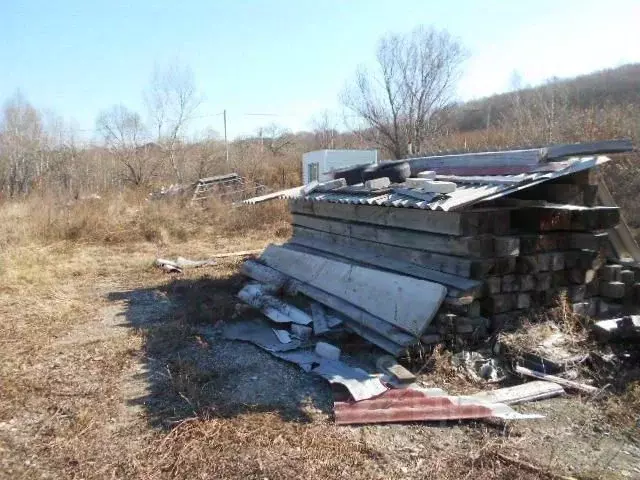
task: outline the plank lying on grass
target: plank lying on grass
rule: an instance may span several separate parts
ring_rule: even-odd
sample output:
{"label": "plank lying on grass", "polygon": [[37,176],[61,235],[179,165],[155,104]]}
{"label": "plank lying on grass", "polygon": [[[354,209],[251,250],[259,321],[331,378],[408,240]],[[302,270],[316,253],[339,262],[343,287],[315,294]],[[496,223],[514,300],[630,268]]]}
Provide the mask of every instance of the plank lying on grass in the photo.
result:
{"label": "plank lying on grass", "polygon": [[546,374],[517,365],[515,369],[517,373],[542,380],[546,380],[563,386],[567,388],[580,391],[591,394],[598,392],[598,388],[552,375]]}
{"label": "plank lying on grass", "polygon": [[535,401],[565,394],[563,387],[550,381],[535,380],[523,384],[490,391],[485,391],[472,395],[472,397],[488,401],[494,403],[503,403],[509,405],[519,404],[531,401]]}
{"label": "plank lying on grass", "polygon": [[294,225],[346,236],[392,245],[451,255],[468,256],[476,258],[486,258],[494,255],[494,242],[492,236],[484,235],[469,237],[458,237],[425,233],[395,228],[381,228],[371,225],[318,218],[298,214],[294,214],[292,221]]}
{"label": "plank lying on grass", "polygon": [[384,271],[375,270],[270,245],[261,256],[261,260],[266,264],[285,274],[340,298],[406,331],[418,336],[424,331],[439,308],[446,295],[446,288],[442,285]]}
{"label": "plank lying on grass", "polygon": [[482,288],[482,282],[436,271],[412,263],[390,258],[383,255],[373,253],[366,250],[340,246],[307,237],[294,237],[289,242],[322,251],[347,259],[352,259],[365,264],[371,265],[391,271],[442,284],[453,290],[453,296],[480,295]]}

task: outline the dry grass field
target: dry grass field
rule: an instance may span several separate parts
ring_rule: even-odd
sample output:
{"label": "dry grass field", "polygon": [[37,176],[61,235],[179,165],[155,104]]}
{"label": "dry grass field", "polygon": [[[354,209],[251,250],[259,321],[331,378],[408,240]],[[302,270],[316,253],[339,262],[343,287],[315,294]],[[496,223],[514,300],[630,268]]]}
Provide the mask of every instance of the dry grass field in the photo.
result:
{"label": "dry grass field", "polygon": [[[331,392],[327,384],[247,344],[223,341],[217,331],[221,322],[232,320],[242,280],[237,273],[241,258],[221,259],[215,266],[189,270],[177,278],[152,267],[155,257],[207,258],[211,254],[261,248],[273,241],[283,241],[289,234],[285,205],[275,203],[240,210],[212,203],[196,209],[177,202],[148,202],[131,194],[68,204],[33,196],[26,202],[0,204],[0,478],[140,478],[237,479],[323,478],[447,478],[500,479],[523,478],[640,478],[640,445],[635,424],[640,410],[640,386],[632,384],[627,391],[593,400],[571,397],[522,406],[522,410],[547,414],[546,420],[509,424],[477,422],[356,427],[336,427],[331,420]],[[456,383],[446,355],[440,354],[424,378],[430,384]]]}

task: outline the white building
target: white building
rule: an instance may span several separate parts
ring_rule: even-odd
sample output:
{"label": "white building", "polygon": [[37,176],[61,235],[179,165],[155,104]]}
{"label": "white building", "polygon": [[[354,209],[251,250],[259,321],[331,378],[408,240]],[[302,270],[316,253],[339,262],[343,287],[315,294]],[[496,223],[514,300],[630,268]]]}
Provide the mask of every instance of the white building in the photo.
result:
{"label": "white building", "polygon": [[339,169],[351,166],[377,163],[377,150],[318,150],[303,154],[302,165],[303,183],[306,184],[312,181],[317,180],[321,182],[333,179],[329,172]]}

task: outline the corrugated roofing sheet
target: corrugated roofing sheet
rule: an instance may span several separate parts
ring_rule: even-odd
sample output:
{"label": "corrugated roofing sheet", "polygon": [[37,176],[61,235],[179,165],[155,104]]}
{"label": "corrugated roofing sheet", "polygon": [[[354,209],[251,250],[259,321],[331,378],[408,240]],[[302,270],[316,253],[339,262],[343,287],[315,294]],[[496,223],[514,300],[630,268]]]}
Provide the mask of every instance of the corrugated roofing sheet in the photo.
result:
{"label": "corrugated roofing sheet", "polygon": [[534,414],[521,414],[504,404],[487,402],[477,398],[460,396],[458,397],[446,395],[444,392],[433,389],[408,389],[389,390],[376,397],[356,402],[342,402],[337,400],[334,404],[335,420],[338,425],[382,423],[421,421],[433,421],[463,419],[500,418],[512,420],[542,418],[542,416]]}
{"label": "corrugated roofing sheet", "polygon": [[519,190],[526,188],[557,178],[591,168],[610,160],[604,156],[592,157],[576,157],[551,164],[541,164],[539,169],[535,172],[510,175],[479,175],[467,176],[437,175],[438,180],[454,181],[458,187],[455,191],[447,195],[426,193],[414,189],[415,195],[411,194],[411,189],[403,188],[401,192],[388,189],[381,191],[361,191],[357,192],[352,188],[348,187],[327,192],[314,192],[301,198],[312,201],[338,203],[374,205],[447,211],[454,210],[480,202],[491,200],[502,197]]}

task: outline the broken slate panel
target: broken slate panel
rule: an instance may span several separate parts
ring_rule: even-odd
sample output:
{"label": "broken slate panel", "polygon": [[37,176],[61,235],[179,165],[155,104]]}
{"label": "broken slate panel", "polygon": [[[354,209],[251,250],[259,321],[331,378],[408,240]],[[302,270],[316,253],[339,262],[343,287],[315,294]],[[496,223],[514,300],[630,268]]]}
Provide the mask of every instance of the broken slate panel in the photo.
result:
{"label": "broken slate panel", "polygon": [[230,340],[238,340],[250,342],[270,352],[276,352],[296,349],[300,347],[300,343],[297,339],[285,344],[280,342],[274,331],[267,321],[260,319],[253,320],[246,320],[238,321],[225,325],[223,332],[223,336]]}
{"label": "broken slate panel", "polygon": [[287,344],[291,342],[292,340],[290,335],[288,331],[284,330],[274,329],[272,329],[280,342],[280,343]]}
{"label": "broken slate panel", "polygon": [[323,358],[316,354],[313,348],[306,348],[304,349],[299,349],[287,351],[270,352],[272,355],[289,362],[299,365],[302,370],[310,373],[314,366],[320,364]]}
{"label": "broken slate panel", "polygon": [[387,387],[380,381],[379,377],[371,375],[361,369],[352,367],[340,361],[322,359],[319,366],[313,369],[312,372],[321,376],[333,384],[337,383],[346,387],[355,401],[365,400],[379,395],[387,391]]}

